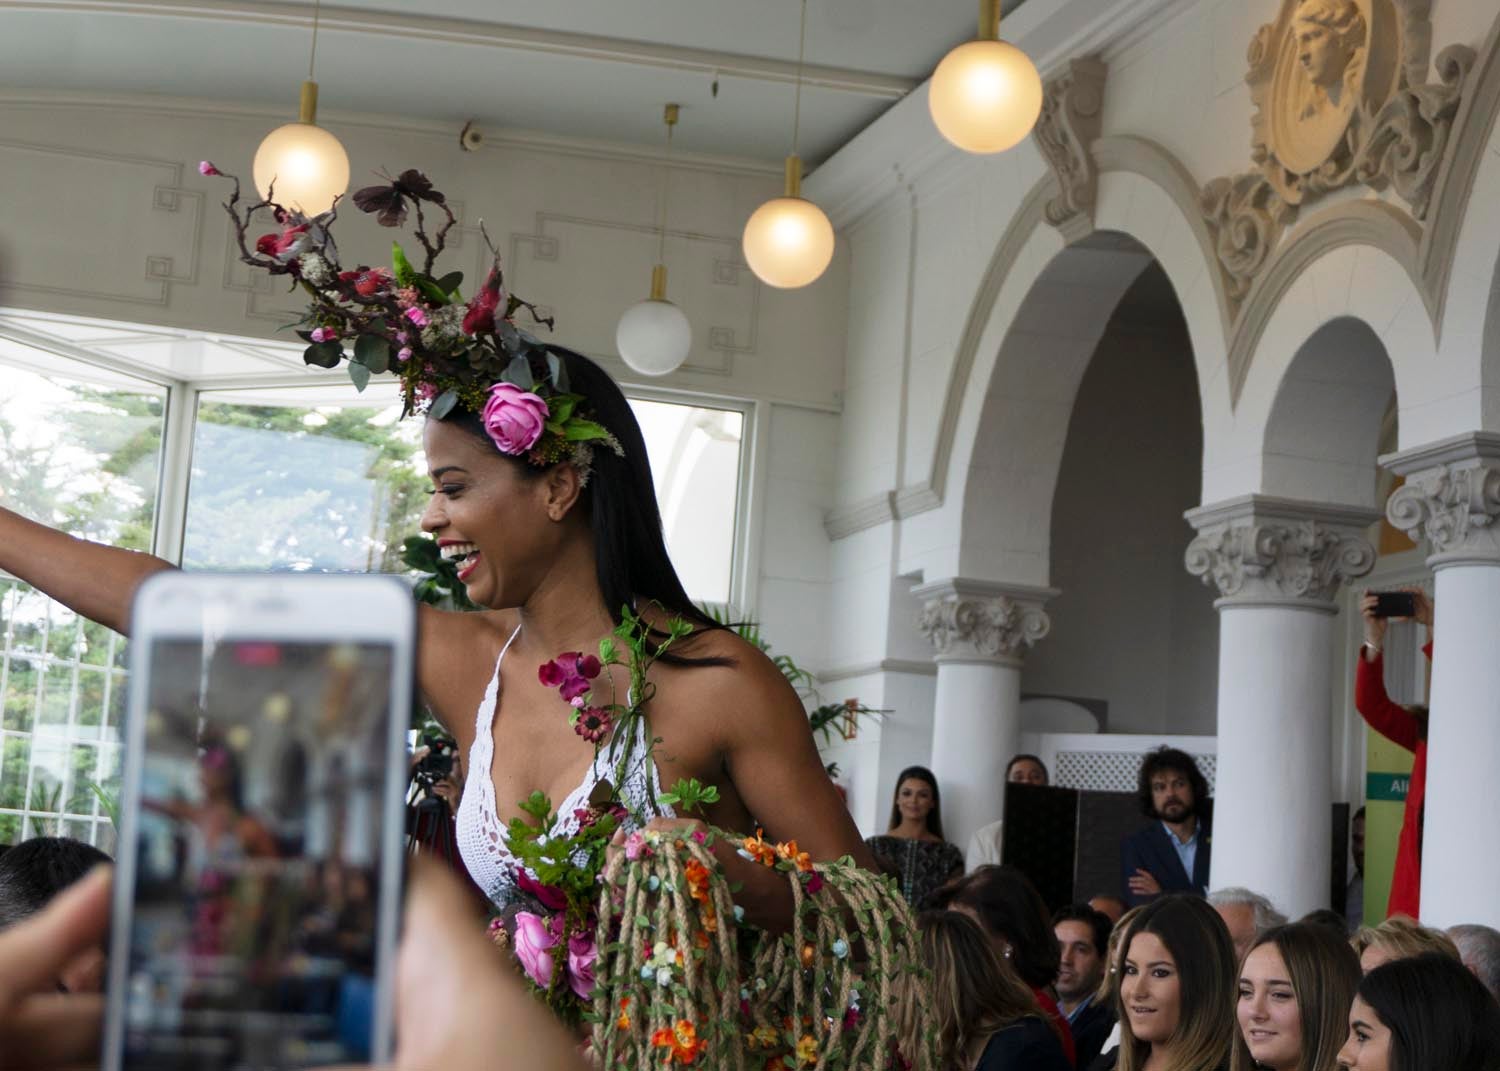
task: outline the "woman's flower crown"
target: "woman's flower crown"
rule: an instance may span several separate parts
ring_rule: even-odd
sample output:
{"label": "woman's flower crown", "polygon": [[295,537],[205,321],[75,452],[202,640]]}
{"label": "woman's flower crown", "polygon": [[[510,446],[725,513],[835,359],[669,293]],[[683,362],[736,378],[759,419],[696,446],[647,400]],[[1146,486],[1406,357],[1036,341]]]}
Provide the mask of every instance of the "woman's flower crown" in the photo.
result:
{"label": "woman's flower crown", "polygon": [[[444,197],[420,171],[407,170],[385,184],[363,188],[352,195],[355,205],[388,228],[402,225],[411,209],[416,213],[415,235],[425,252],[422,270],[415,269],[399,243],[393,243],[391,267],[342,268],[331,231],[340,201],[313,218],[275,202],[274,184],[264,199],[241,210],[240,181],[206,161],[199,165],[200,174],[230,178],[235,190],[224,206],[234,222],[242,261],[273,275],[288,275],[313,298],[295,333],[309,344],[303,358],[310,365],[332,369],[345,359],[352,382],[362,391],[373,374],[393,371],[402,383],[405,416],[415,412],[440,420],[457,409],[478,414],[499,452],[542,466],[568,459],[588,478],[596,443],[624,455],[614,434],[591,418],[587,398],[571,392],[561,357],[512,321],[522,307],[550,330],[553,320],[538,316],[534,306],[505,290],[498,251],[480,227],[494,263],[480,290],[466,302],[461,297],[462,272],[436,276],[433,267],[456,220]],[[247,233],[253,215],[267,208],[280,228],[248,244]],[[446,217],[433,235],[427,232],[424,205],[434,206]]]}

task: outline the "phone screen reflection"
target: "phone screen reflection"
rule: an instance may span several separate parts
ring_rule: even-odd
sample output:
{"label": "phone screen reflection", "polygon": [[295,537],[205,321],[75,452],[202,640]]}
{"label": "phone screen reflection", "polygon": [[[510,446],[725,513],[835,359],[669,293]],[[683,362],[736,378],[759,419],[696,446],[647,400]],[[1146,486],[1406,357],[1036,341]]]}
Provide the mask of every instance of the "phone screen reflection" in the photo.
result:
{"label": "phone screen reflection", "polygon": [[290,1069],[369,1059],[374,1009],[381,805],[390,704],[391,650],[382,645],[158,641],[150,652],[149,694],[125,1017],[126,1069]]}

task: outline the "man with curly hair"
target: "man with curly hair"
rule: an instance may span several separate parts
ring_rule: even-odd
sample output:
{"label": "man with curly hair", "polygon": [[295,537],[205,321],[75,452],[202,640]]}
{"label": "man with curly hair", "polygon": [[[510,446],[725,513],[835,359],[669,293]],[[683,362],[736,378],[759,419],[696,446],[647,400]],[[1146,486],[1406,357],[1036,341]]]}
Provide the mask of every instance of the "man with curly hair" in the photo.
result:
{"label": "man with curly hair", "polygon": [[1122,841],[1122,891],[1131,907],[1147,903],[1163,892],[1188,892],[1205,895],[1210,873],[1210,840],[1203,810],[1208,794],[1207,783],[1192,756],[1176,748],[1162,747],[1146,754],[1138,778],[1138,800],[1143,814],[1153,821],[1146,827]]}

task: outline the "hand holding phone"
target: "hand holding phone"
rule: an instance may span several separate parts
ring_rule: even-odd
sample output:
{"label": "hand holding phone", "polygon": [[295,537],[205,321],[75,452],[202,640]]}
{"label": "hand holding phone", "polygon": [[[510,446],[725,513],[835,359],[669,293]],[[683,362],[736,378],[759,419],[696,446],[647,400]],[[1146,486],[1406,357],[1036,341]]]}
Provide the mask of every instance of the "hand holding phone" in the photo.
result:
{"label": "hand holding phone", "polygon": [[1416,616],[1417,609],[1416,596],[1410,591],[1387,591],[1373,593],[1375,601],[1373,609],[1373,616],[1381,618],[1412,618]]}
{"label": "hand holding phone", "polygon": [[141,587],[135,606],[105,1051],[104,1071],[276,1071],[388,1059],[407,773],[405,735],[411,715],[416,610],[401,582],[379,576],[172,574],[154,576]]}

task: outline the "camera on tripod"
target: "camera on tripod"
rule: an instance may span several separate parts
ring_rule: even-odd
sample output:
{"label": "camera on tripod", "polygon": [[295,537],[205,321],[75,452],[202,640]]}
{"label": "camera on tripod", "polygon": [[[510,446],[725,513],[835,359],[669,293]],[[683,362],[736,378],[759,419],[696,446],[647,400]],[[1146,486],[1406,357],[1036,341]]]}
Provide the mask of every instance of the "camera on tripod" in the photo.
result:
{"label": "camera on tripod", "polygon": [[416,765],[412,772],[412,783],[431,799],[432,790],[436,783],[451,776],[456,752],[456,742],[451,738],[437,733],[427,732],[420,738],[419,745],[427,748],[428,752]]}

